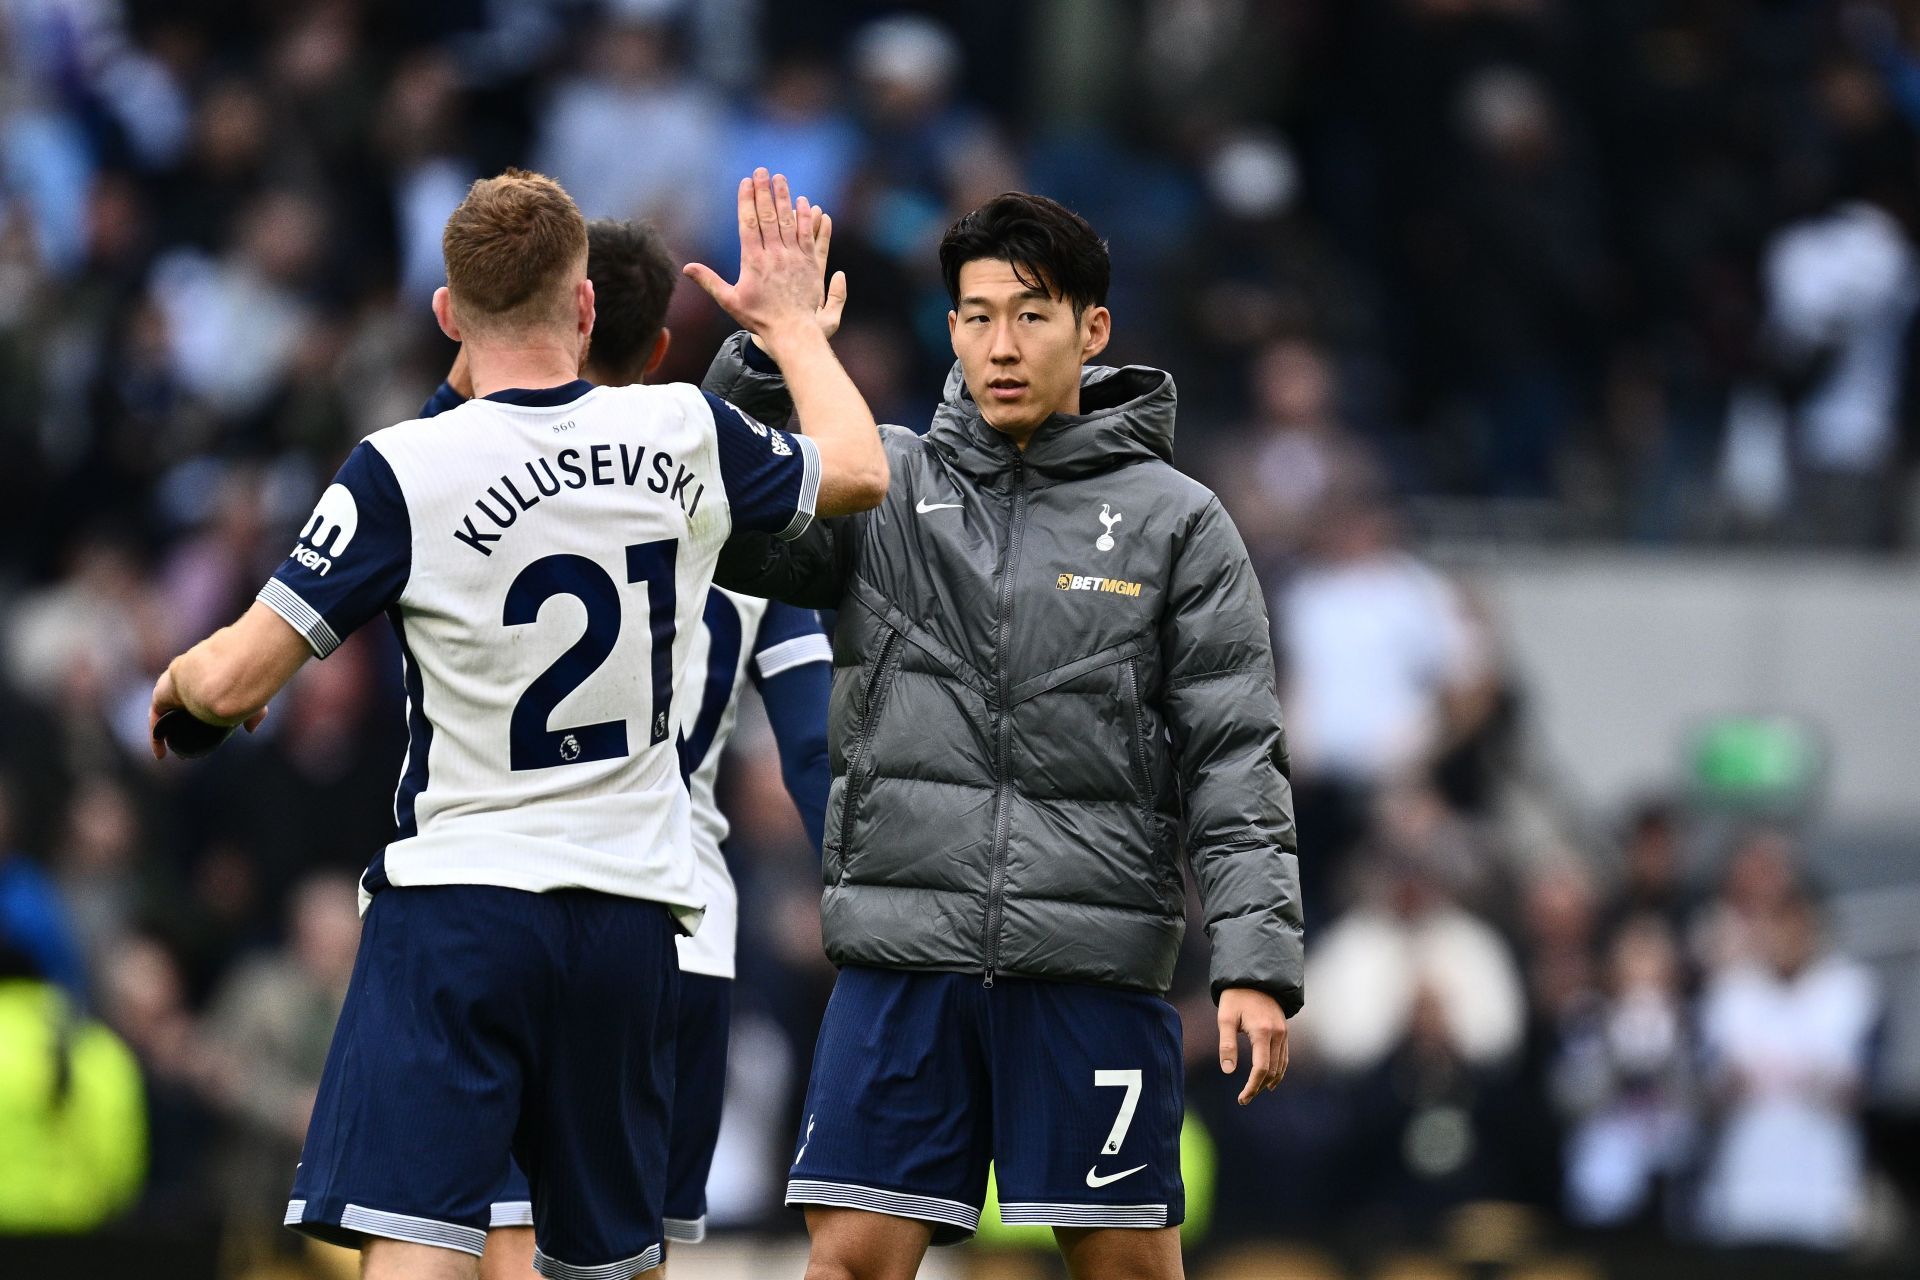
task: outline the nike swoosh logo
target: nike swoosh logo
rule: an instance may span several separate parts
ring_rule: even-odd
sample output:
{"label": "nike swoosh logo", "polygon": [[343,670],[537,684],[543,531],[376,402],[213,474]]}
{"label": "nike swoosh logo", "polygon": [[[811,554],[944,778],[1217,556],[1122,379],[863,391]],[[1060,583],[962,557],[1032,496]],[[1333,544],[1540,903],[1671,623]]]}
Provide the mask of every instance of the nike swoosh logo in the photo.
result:
{"label": "nike swoosh logo", "polygon": [[1086,1177],[1086,1185],[1090,1188],[1097,1189],[1118,1181],[1139,1172],[1147,1167],[1146,1163],[1111,1175],[1098,1175],[1097,1166],[1089,1168]]}
{"label": "nike swoosh logo", "polygon": [[922,515],[941,509],[956,509],[963,506],[959,503],[929,503],[922,499],[916,504],[916,513]]}

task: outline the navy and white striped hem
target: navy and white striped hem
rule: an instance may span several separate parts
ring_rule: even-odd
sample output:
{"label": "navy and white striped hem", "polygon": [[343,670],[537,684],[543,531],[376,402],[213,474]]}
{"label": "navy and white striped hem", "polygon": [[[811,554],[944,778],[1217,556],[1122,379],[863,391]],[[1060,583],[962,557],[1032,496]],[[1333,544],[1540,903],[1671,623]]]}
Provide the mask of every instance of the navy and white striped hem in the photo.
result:
{"label": "navy and white striped hem", "polygon": [[857,1209],[955,1226],[970,1233],[978,1230],[980,1208],[960,1202],[941,1198],[890,1191],[858,1185],[814,1180],[794,1179],[788,1183],[785,1202],[788,1207],[816,1205]]}
{"label": "navy and white striped hem", "polygon": [[1005,1225],[1028,1225],[1148,1229],[1168,1226],[1169,1210],[1166,1204],[1118,1205],[1039,1203],[1004,1203],[1000,1204],[1000,1218]]}
{"label": "navy and white striped hem", "polygon": [[816,632],[792,638],[761,650],[755,660],[761,679],[769,679],[785,671],[813,662],[832,662],[831,644],[824,635]]}
{"label": "navy and white striped hem", "polygon": [[341,640],[327,621],[294,591],[278,579],[269,579],[257,595],[257,600],[279,615],[304,638],[317,656],[323,659],[340,646]]}
{"label": "navy and white striped hem", "polygon": [[534,1224],[531,1201],[494,1202],[490,1211],[490,1228],[515,1227],[530,1227]]}
{"label": "navy and white striped hem", "polygon": [[789,436],[798,445],[803,465],[801,485],[795,512],[789,523],[777,536],[784,540],[791,540],[799,537],[811,524],[815,516],[821,473],[821,464],[816,444],[801,433],[795,432]]}
{"label": "navy and white striped hem", "polygon": [[542,1251],[537,1244],[534,1253],[534,1269],[550,1280],[627,1280],[660,1266],[663,1256],[662,1244],[655,1243],[640,1254],[628,1259],[588,1266],[565,1263],[553,1258]]}
{"label": "navy and white striped hem", "polygon": [[479,1256],[484,1252],[486,1232],[482,1229],[347,1204],[342,1210],[337,1223],[327,1219],[307,1220],[307,1200],[290,1200],[282,1224],[309,1232],[315,1227],[338,1228],[341,1232],[391,1239],[454,1250]]}
{"label": "navy and white striped hem", "polygon": [[672,1243],[695,1244],[703,1242],[707,1234],[706,1216],[704,1214],[696,1219],[679,1219],[668,1217],[663,1220],[665,1240]]}

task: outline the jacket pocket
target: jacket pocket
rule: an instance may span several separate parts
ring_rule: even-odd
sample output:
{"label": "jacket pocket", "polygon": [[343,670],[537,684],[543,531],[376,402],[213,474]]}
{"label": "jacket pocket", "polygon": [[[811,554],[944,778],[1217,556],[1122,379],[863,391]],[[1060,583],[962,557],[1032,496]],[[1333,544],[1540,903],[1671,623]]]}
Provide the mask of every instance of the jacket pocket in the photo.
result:
{"label": "jacket pocket", "polygon": [[838,836],[840,849],[838,883],[845,879],[855,851],[854,816],[864,783],[871,780],[873,768],[870,762],[872,740],[899,662],[902,647],[900,634],[889,627],[866,685],[863,708],[848,752]]}

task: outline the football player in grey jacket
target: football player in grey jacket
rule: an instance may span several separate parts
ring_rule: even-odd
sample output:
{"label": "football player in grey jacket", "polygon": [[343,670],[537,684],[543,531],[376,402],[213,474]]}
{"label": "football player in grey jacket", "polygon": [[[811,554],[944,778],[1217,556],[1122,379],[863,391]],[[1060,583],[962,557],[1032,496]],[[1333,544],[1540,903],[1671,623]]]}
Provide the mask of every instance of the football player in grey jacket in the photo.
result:
{"label": "football player in grey jacket", "polygon": [[[1244,1103],[1278,1083],[1286,1064],[1286,1018],[1302,1004],[1301,915],[1287,764],[1264,601],[1243,544],[1216,497],[1170,465],[1176,402],[1172,378],[1156,369],[1087,367],[1109,341],[1107,249],[1085,220],[1049,199],[1008,193],[956,222],[941,247],[957,366],[928,433],[883,428],[893,482],[880,508],[823,522],[794,543],[741,535],[728,547],[717,579],[729,587],[839,611],[830,728],[833,778],[825,846],[824,941],[841,972],[820,1035],[787,1202],[807,1208],[813,1276],[885,1280],[914,1275],[928,1245],[966,1237],[977,1225],[991,1160],[1004,1221],[1052,1225],[1075,1277],[1180,1274],[1182,1066],[1179,1018],[1164,999],[1185,923],[1184,853],[1205,910],[1222,1071],[1235,1072],[1248,1041]],[[739,337],[722,352],[708,383],[759,416],[785,416],[777,370]]]}

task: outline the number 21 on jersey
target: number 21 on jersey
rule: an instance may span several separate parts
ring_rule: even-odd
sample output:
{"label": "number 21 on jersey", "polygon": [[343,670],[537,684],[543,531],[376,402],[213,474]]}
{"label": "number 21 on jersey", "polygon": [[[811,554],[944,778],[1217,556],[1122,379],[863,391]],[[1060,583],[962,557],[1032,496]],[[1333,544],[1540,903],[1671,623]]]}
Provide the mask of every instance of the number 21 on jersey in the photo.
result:
{"label": "number 21 on jersey", "polygon": [[[586,627],[580,638],[527,686],[514,706],[510,722],[510,765],[515,772],[626,757],[630,750],[626,719],[559,728],[548,727],[551,715],[559,703],[591,677],[615,650],[623,622],[622,590],[605,568],[588,556],[557,553],[532,561],[517,575],[507,591],[502,616],[503,626],[534,624],[545,601],[562,594],[579,600],[586,610]],[[673,648],[676,634],[676,538],[629,545],[625,550],[626,584],[645,586],[651,635],[651,696],[647,723],[649,748],[668,742],[672,731]]]}

